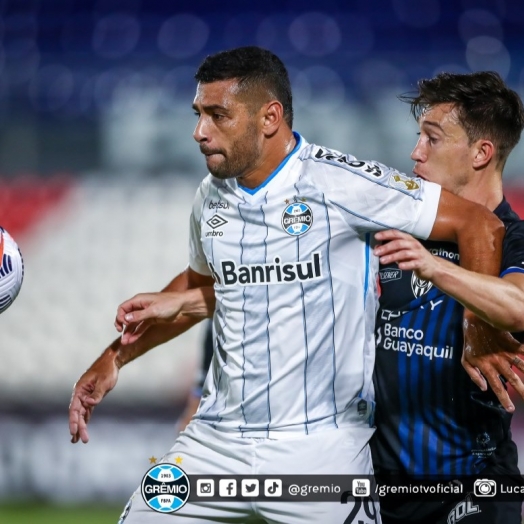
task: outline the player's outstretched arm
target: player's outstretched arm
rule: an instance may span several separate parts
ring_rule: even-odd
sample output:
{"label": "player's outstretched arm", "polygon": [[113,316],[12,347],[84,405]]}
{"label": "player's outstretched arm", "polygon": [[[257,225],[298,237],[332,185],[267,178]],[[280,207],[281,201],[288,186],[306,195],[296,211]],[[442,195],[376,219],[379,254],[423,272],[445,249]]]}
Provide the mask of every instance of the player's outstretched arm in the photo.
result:
{"label": "player's outstretched arm", "polygon": [[116,384],[119,370],[115,357],[118,351],[118,341],[115,341],[89,368],[74,385],[71,400],[69,407],[69,428],[71,436],[71,442],[76,443],[80,440],[84,443],[88,443],[89,437],[87,429],[87,425],[90,419],[94,408],[108,392],[112,390]]}
{"label": "player's outstretched arm", "polygon": [[[80,441],[87,443],[89,439],[87,425],[91,417],[94,407],[99,404],[106,394],[114,388],[116,384],[120,368],[153,348],[170,340],[183,333],[201,320],[201,318],[182,315],[175,322],[168,324],[158,324],[151,326],[143,336],[134,343],[125,345],[121,343],[120,338],[114,341],[78,380],[74,386],[69,411],[69,428],[73,443]],[[181,292],[194,288],[212,285],[212,278],[196,273],[189,268],[173,279],[163,291],[170,292]]]}
{"label": "player's outstretched arm", "polygon": [[502,278],[481,274],[467,270],[448,261],[433,255],[416,239],[407,233],[395,230],[384,231],[380,238],[384,241],[388,241],[382,252],[388,254],[380,258],[381,264],[396,262],[400,269],[414,271],[418,277],[431,282],[443,291],[454,298],[473,313],[499,330],[514,332],[524,331],[524,275],[520,273],[511,273]]}

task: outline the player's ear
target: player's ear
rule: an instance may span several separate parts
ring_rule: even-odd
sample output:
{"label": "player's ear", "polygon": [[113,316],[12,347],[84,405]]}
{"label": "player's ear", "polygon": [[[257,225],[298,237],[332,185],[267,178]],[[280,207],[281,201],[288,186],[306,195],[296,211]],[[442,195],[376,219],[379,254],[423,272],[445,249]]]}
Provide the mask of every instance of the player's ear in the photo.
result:
{"label": "player's ear", "polygon": [[474,144],[473,149],[474,156],[473,159],[473,168],[480,169],[486,166],[491,160],[494,156],[495,152],[494,146],[492,142],[488,140],[479,140]]}
{"label": "player's ear", "polygon": [[262,130],[266,136],[270,136],[274,134],[278,129],[282,123],[283,119],[283,107],[281,103],[273,99],[262,107],[262,119],[263,117]]}

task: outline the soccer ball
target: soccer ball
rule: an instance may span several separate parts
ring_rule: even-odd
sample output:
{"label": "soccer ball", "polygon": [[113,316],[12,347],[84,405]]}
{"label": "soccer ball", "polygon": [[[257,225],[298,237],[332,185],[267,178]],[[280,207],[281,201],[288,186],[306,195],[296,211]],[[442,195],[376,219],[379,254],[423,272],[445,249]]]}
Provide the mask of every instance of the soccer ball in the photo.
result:
{"label": "soccer ball", "polygon": [[14,239],[8,234],[6,230],[0,227],[0,313],[6,310],[13,302],[19,293],[22,283],[24,275],[24,267],[22,255]]}

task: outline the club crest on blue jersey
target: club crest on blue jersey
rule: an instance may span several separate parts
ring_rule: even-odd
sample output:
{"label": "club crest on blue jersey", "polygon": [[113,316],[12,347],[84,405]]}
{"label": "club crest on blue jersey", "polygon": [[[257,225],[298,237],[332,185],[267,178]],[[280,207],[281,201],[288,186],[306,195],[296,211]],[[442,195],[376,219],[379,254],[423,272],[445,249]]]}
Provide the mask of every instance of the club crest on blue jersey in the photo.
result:
{"label": "club crest on blue jersey", "polygon": [[295,202],[286,206],[282,216],[282,227],[287,234],[294,236],[299,236],[305,234],[311,227],[313,223],[313,214],[310,207],[303,202]]}
{"label": "club crest on blue jersey", "polygon": [[429,292],[433,285],[432,282],[424,280],[420,278],[414,272],[412,273],[411,284],[413,293],[416,298],[418,298]]}

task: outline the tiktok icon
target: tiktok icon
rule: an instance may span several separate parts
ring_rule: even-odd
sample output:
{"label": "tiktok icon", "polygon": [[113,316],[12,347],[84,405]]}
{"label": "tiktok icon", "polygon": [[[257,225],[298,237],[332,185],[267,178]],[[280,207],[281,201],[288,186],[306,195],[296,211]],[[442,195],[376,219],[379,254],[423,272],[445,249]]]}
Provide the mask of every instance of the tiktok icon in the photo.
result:
{"label": "tiktok icon", "polygon": [[282,479],[265,479],[264,484],[264,495],[267,497],[282,497]]}

